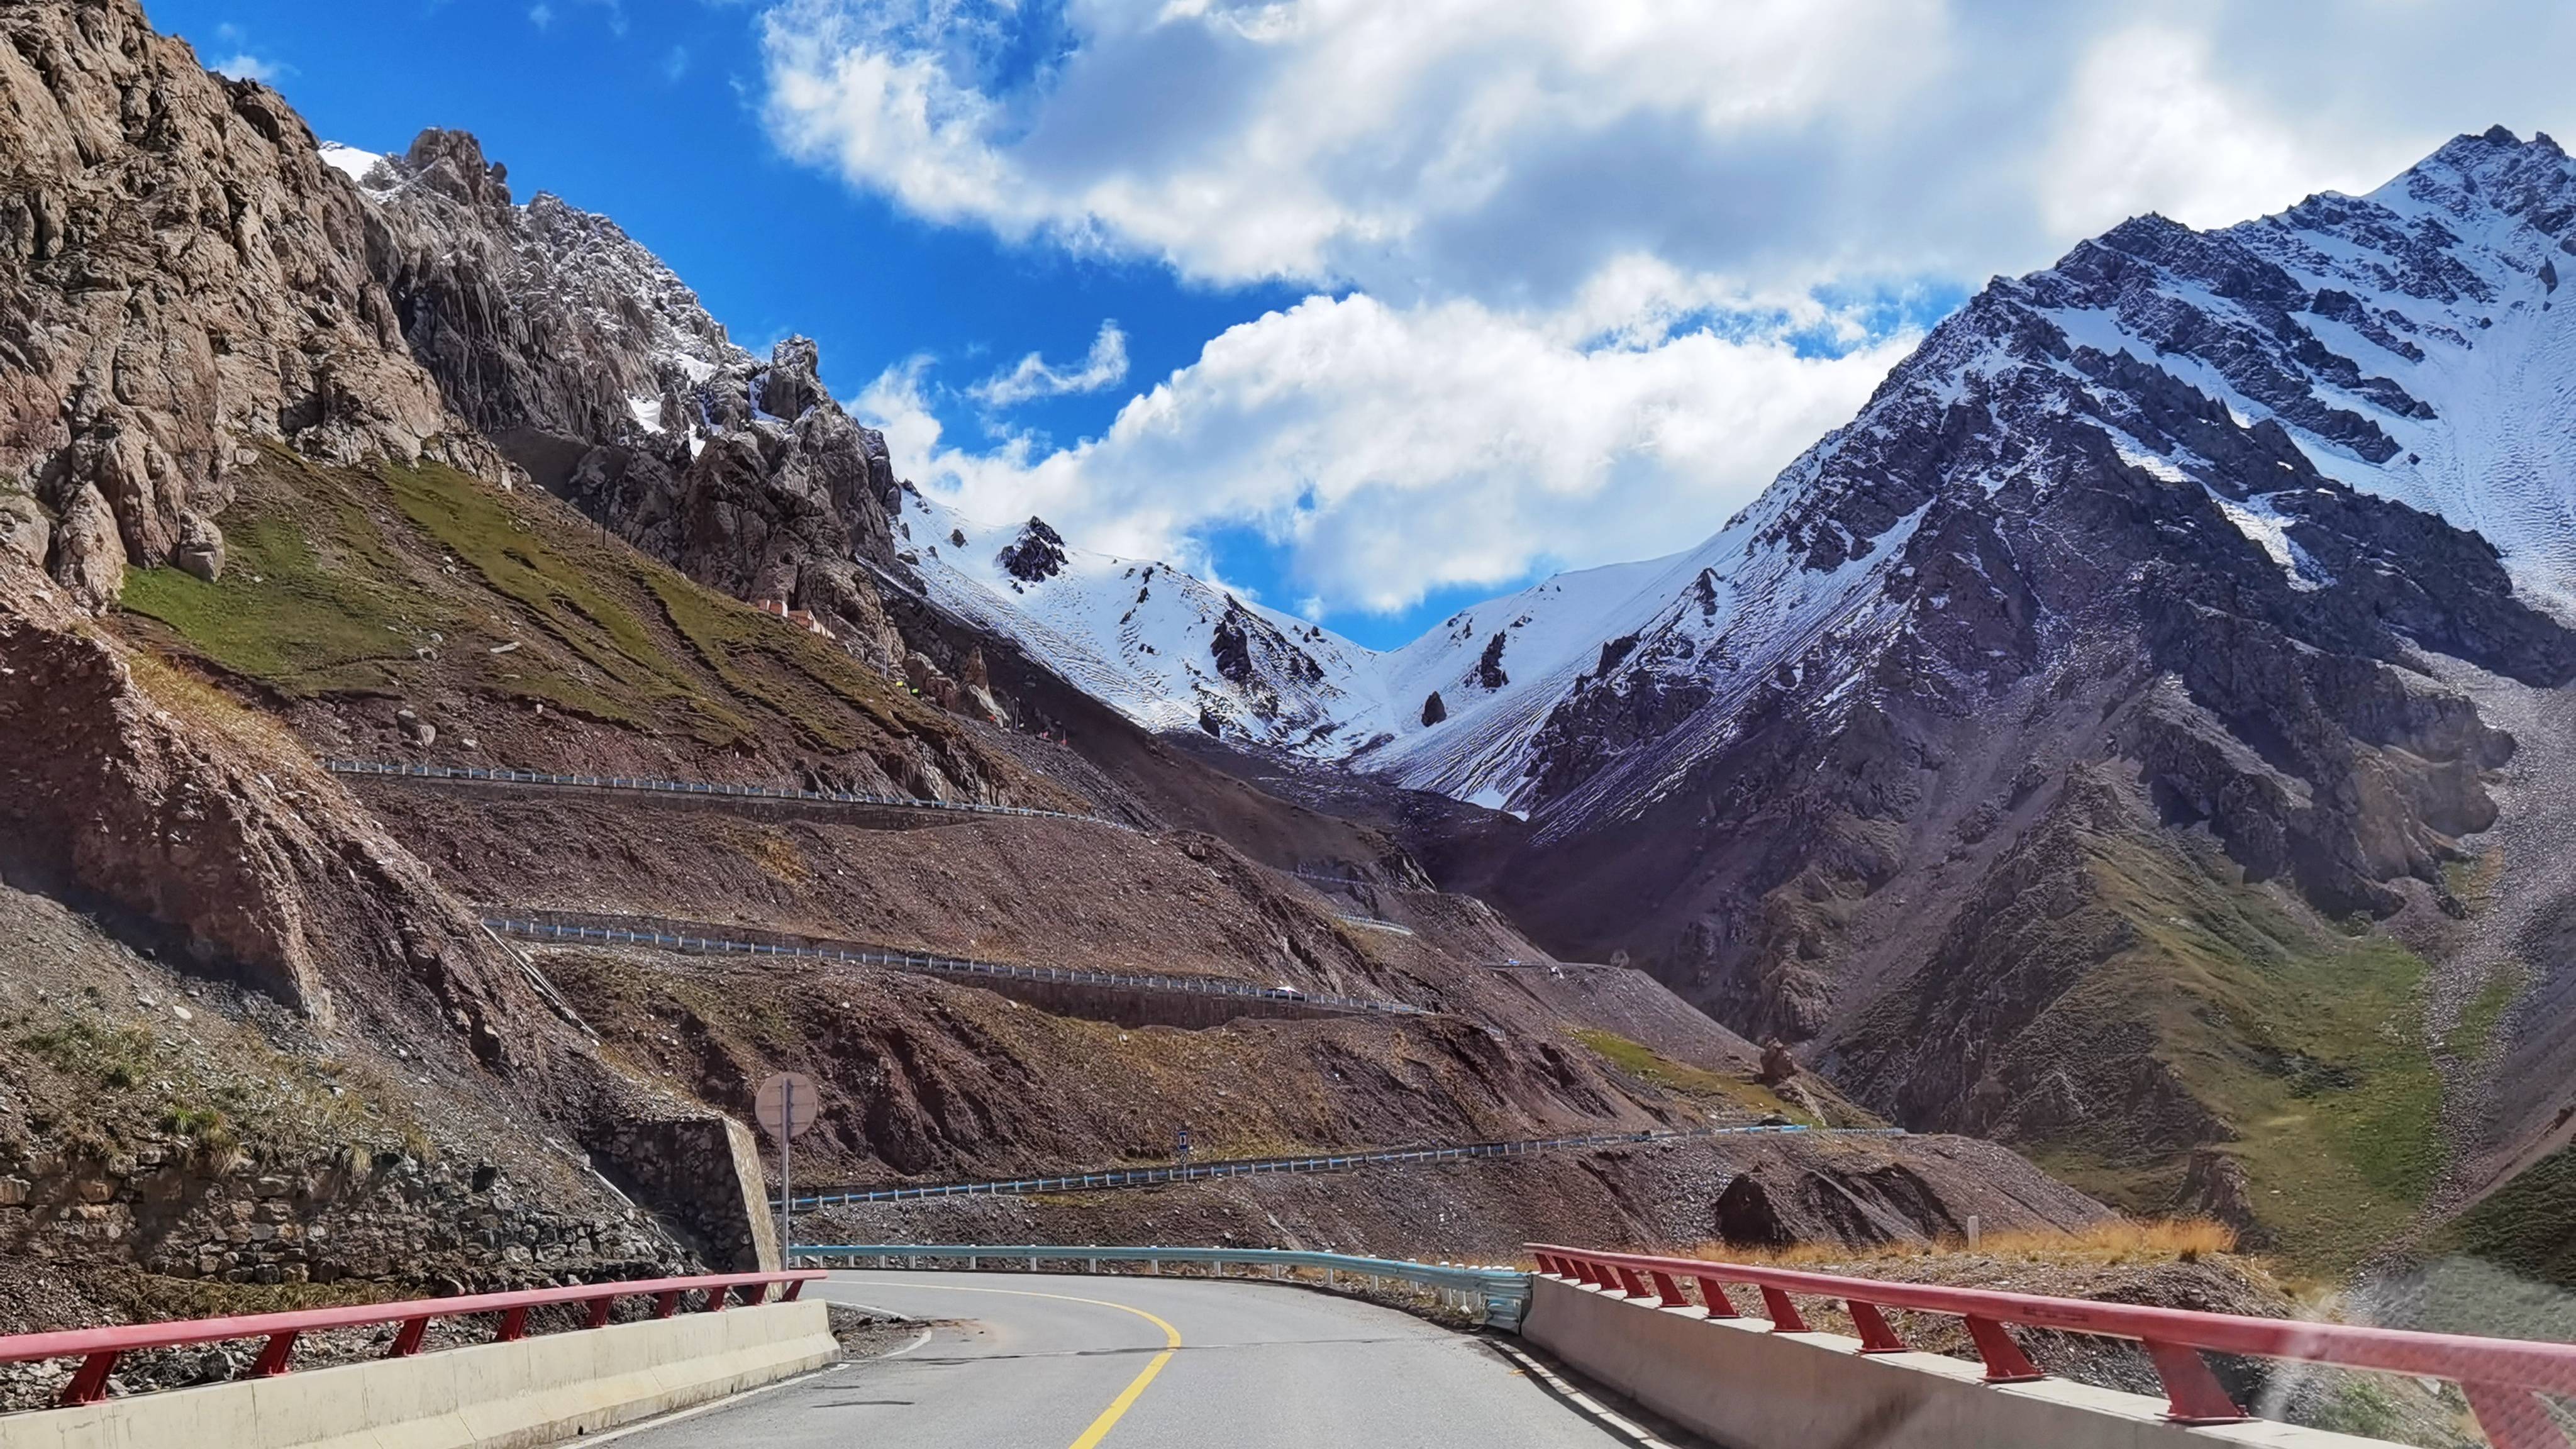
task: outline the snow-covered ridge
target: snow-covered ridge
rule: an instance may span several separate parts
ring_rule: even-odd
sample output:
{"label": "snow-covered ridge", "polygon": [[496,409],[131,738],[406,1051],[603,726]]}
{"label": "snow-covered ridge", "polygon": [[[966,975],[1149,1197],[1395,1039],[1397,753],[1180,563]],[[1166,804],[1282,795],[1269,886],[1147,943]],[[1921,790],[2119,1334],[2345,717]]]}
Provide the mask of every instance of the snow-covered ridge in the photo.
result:
{"label": "snow-covered ridge", "polygon": [[[2284,511],[2172,437],[2151,448],[2112,419],[2162,407],[2166,392],[2215,400],[2241,429],[2274,423],[2329,479],[2436,513],[2496,545],[2525,596],[2570,608],[2576,599],[2576,309],[2557,311],[2562,269],[2576,267],[2576,168],[2547,136],[2524,142],[2501,130],[2459,138],[2367,197],[2315,196],[2280,214],[2205,234],[2145,216],[2079,246],[2052,269],[1993,285],[1897,368],[1855,421],[1819,442],[1716,538],[1674,557],[1567,574],[1460,612],[1403,648],[1378,655],[1289,617],[1243,604],[1295,647],[1254,657],[1253,679],[1233,680],[1215,667],[1215,637],[1230,600],[1169,567],[1080,554],[1058,578],[1010,579],[992,561],[1012,531],[964,528],[967,544],[923,556],[945,598],[974,608],[1145,725],[1176,729],[1207,722],[1231,738],[1354,763],[1403,783],[1489,804],[1574,810],[1612,790],[1647,794],[1727,735],[1726,717],[1766,678],[1788,672],[1816,709],[1846,703],[1875,639],[1898,626],[1885,600],[1893,554],[1923,514],[1884,485],[1921,462],[1886,451],[1935,432],[1952,407],[2040,407],[2007,430],[2044,438],[2049,410],[2077,404],[2129,465],[2175,487],[2206,488],[2223,514],[2301,590],[2334,582],[2291,541]],[[1576,698],[1642,718],[1692,714],[1697,745],[1647,766],[1643,740],[1618,731],[1574,743]],[[1999,455],[1981,476],[1988,492],[2033,472],[2035,455]]]}

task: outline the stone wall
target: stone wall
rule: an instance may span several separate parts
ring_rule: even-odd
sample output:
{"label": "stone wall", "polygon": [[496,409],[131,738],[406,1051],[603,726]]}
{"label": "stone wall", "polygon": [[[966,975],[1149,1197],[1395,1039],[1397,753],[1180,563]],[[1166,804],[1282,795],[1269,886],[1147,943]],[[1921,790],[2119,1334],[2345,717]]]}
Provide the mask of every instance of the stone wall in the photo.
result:
{"label": "stone wall", "polygon": [[664,1227],[692,1246],[709,1268],[718,1271],[775,1270],[780,1264],[780,1251],[768,1204],[760,1142],[747,1127],[727,1116],[633,1121],[616,1124],[592,1150],[595,1164],[630,1197],[652,1209]]}

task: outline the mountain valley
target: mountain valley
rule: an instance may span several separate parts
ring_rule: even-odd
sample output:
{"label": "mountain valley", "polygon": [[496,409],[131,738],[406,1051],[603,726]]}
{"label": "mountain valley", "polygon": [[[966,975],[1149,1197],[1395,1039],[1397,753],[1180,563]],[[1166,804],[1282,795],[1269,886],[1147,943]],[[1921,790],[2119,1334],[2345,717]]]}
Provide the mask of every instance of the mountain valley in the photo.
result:
{"label": "mountain valley", "polygon": [[[2382,189],[2207,233],[2145,215],[1973,297],[1719,534],[1680,554],[1545,578],[1383,654],[1163,562],[1092,553],[1041,518],[978,523],[899,475],[885,440],[832,394],[811,340],[741,348],[680,278],[611,220],[511,185],[471,134],[430,128],[397,156],[325,144],[269,85],[214,75],[129,0],[0,9],[0,1029],[0,1278],[11,1326],[752,1262],[776,1251],[751,1097],[772,1071],[808,1071],[828,1093],[799,1181],[887,1186],[1217,1159],[1625,1133],[1631,1142],[1477,1163],[1060,1195],[821,1207],[808,1230],[871,1237],[1242,1242],[1506,1258],[1528,1239],[1876,1247],[2150,1216],[2211,1217],[2315,1282],[2390,1281],[2451,1255],[2569,1288],[2576,1121],[2564,743],[2576,656],[2576,336],[2553,305],[2576,252],[2576,167],[2547,136],[2463,135]],[[710,950],[711,940],[942,958],[943,968]],[[697,948],[530,935],[520,921],[696,936]]]}

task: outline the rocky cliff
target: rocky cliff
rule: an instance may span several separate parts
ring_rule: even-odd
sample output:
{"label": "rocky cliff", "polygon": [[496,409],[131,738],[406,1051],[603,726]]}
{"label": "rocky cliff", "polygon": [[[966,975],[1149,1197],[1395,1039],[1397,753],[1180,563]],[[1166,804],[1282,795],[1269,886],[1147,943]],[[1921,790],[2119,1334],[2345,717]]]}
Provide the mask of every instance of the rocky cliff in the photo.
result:
{"label": "rocky cliff", "polygon": [[888,624],[866,570],[895,564],[890,519],[901,500],[881,436],[854,423],[822,386],[814,343],[790,337],[763,362],[734,344],[676,275],[611,222],[541,193],[524,205],[514,203],[503,165],[487,162],[473,136],[429,129],[403,154],[356,166],[365,199],[367,264],[390,298],[406,342],[453,406],[538,481],[654,556],[738,597],[807,609],[882,661],[900,661],[905,648]]}
{"label": "rocky cliff", "polygon": [[154,34],[134,4],[10,5],[0,23],[0,359],[0,537],[94,609],[116,597],[125,565],[176,562],[209,577],[224,566],[220,515],[248,439],[285,438],[316,457],[429,456],[498,477],[500,456],[444,407],[434,380],[409,357],[394,308],[365,265],[366,210],[347,182],[320,162],[312,133],[272,89],[207,73],[185,44]]}

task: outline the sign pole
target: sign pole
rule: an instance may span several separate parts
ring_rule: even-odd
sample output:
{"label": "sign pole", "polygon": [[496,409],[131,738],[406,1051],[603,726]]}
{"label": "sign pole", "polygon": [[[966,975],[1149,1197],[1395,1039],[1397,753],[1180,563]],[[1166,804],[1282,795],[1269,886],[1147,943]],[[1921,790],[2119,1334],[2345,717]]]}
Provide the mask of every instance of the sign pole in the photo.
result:
{"label": "sign pole", "polygon": [[[783,1267],[793,1269],[792,1194],[792,1144],[793,1130],[780,1132],[782,1197],[781,1202],[781,1261]],[[791,1077],[783,1085],[783,1117],[786,1123],[794,1123],[794,1081]]]}
{"label": "sign pole", "polygon": [[763,1082],[755,1095],[755,1114],[762,1126],[777,1136],[780,1158],[780,1200],[776,1227],[781,1262],[792,1267],[794,1250],[792,1162],[792,1139],[812,1126],[818,1114],[821,1092],[811,1078],[796,1072],[781,1072]]}

